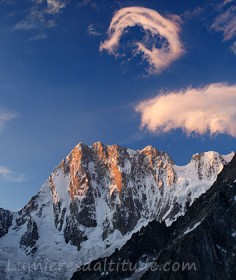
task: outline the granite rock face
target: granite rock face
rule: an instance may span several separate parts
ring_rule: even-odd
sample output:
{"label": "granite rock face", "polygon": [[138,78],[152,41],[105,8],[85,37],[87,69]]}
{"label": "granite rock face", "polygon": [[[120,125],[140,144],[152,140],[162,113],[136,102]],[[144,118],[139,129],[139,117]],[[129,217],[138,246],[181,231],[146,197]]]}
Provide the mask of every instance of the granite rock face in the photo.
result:
{"label": "granite rock face", "polygon": [[[235,214],[236,208],[236,155],[231,162],[225,167],[212,187],[189,207],[183,217],[181,217],[169,227],[162,223],[154,221],[150,223],[132,236],[132,237],[123,247],[108,258],[101,258],[90,263],[91,272],[85,267],[80,267],[80,271],[77,271],[72,278],[73,280],[118,279],[180,280],[208,280],[236,279],[236,218]],[[126,266],[125,272],[121,265],[123,262],[133,264],[130,266]],[[114,271],[111,271],[107,263],[114,263],[113,267]],[[102,271],[97,271],[98,263],[101,263]],[[114,269],[118,265],[119,269]]]}

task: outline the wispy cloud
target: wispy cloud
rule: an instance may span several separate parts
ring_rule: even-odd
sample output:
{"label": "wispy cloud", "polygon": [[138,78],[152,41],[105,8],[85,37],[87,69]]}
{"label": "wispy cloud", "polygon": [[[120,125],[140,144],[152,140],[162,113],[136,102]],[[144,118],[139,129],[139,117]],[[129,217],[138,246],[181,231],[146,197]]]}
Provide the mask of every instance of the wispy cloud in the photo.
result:
{"label": "wispy cloud", "polygon": [[236,56],[236,41],[232,44],[231,49],[231,50]]}
{"label": "wispy cloud", "polygon": [[158,133],[167,132],[180,128],[188,134],[194,133],[201,134],[210,133],[211,135],[220,133],[224,133],[236,137],[236,85],[230,85],[223,83],[214,83],[202,88],[191,88],[174,92],[169,92],[141,102],[136,107],[136,111],[141,113],[141,127],[146,127],[149,131]]}
{"label": "wispy cloud", "polygon": [[[223,33],[223,40],[226,41],[230,41],[236,40],[236,5],[232,2],[234,1],[226,0],[218,7],[218,14],[215,18],[213,24],[211,25],[211,29],[216,31],[219,32]],[[233,45],[232,45],[231,49],[236,55],[235,49],[235,45],[236,41],[234,41]]]}
{"label": "wispy cloud", "polygon": [[[29,12],[24,20],[22,20],[15,24],[13,28],[14,31],[19,30],[35,30],[48,29],[53,27],[56,25],[55,16],[61,12],[61,10],[67,6],[69,0],[33,0],[32,6],[30,7]],[[46,38],[41,36],[39,36],[37,40],[41,39]]]}
{"label": "wispy cloud", "polygon": [[15,182],[21,182],[25,180],[25,175],[23,174],[18,173],[14,172],[7,167],[5,166],[0,166],[0,180]]}
{"label": "wispy cloud", "polygon": [[98,36],[101,36],[101,33],[98,29],[94,24],[90,24],[87,29],[87,32],[89,36],[96,36],[94,37]]}
{"label": "wispy cloud", "polygon": [[[117,55],[120,42],[122,35],[126,32],[128,28],[135,26],[140,26],[146,35],[142,42],[135,42],[133,54],[142,54],[143,59],[147,61],[149,65],[147,70],[149,74],[158,74],[183,54],[184,50],[180,37],[180,17],[172,15],[165,17],[161,16],[157,11],[141,7],[129,7],[127,8],[123,8],[117,11],[113,17],[108,30],[108,39],[101,43],[100,47],[100,51],[105,50],[110,54]],[[159,49],[155,44],[155,39],[160,39],[161,46]],[[151,45],[151,47],[147,47]]]}
{"label": "wispy cloud", "polygon": [[98,12],[99,10],[97,5],[95,1],[89,0],[80,0],[79,2],[78,0],[78,5],[77,5],[80,9],[80,7],[84,7],[88,6],[93,9],[97,11]]}
{"label": "wispy cloud", "polygon": [[[47,4],[47,13],[52,14],[56,14],[60,12],[60,10],[66,7],[67,1],[63,0],[46,0]],[[37,0],[38,3],[43,2],[43,0]]]}
{"label": "wispy cloud", "polygon": [[43,33],[38,33],[40,34],[37,34],[33,36],[28,40],[32,41],[36,41],[40,40],[45,39],[48,37],[47,34]]}
{"label": "wispy cloud", "polygon": [[4,108],[1,108],[0,106],[0,129],[2,129],[6,123],[16,118],[19,115],[15,112],[12,112]]}
{"label": "wispy cloud", "polygon": [[224,0],[222,4],[223,6],[233,2],[235,0]]}
{"label": "wispy cloud", "polygon": [[0,4],[14,5],[16,2],[16,0],[0,0]]}
{"label": "wispy cloud", "polygon": [[190,20],[194,18],[198,17],[204,13],[205,11],[206,10],[202,7],[198,6],[192,10],[188,10],[183,13],[181,17],[185,19],[186,20]]}

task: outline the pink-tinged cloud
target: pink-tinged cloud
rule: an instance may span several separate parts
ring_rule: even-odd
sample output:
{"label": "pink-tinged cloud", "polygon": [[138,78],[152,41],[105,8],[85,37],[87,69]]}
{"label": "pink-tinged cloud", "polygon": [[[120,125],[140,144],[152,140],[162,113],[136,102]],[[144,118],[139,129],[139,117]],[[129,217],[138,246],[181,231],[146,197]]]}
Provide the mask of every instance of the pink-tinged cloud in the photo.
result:
{"label": "pink-tinged cloud", "polygon": [[[140,26],[142,30],[146,34],[145,39],[141,42],[135,42],[135,46],[134,53],[136,54],[140,53],[142,56],[149,64],[148,71],[151,74],[158,74],[183,54],[184,50],[180,37],[180,18],[177,16],[162,17],[157,11],[141,7],[127,7],[119,10],[114,14],[108,30],[108,39],[101,43],[100,47],[100,51],[105,50],[111,54],[116,55],[119,48],[119,45],[122,35],[127,32],[128,28],[136,26]],[[159,38],[162,45],[160,49],[155,46],[155,39]],[[151,39],[153,40],[152,47],[147,47],[147,39],[149,44]]]}
{"label": "pink-tinged cloud", "polygon": [[159,133],[168,132],[172,130],[180,128],[188,134],[196,133],[201,134],[209,133],[212,135],[220,133],[228,134],[236,138],[236,85],[230,85],[223,83],[214,83],[202,88],[192,88],[175,92],[169,92],[141,102],[136,107],[136,111],[141,113],[141,127],[147,129],[152,132]]}

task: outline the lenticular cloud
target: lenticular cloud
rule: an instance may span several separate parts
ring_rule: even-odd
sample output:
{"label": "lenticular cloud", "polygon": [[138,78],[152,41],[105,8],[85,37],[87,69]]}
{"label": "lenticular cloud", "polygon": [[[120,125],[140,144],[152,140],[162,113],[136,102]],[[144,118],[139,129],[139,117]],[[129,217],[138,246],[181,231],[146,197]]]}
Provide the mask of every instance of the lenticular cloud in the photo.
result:
{"label": "lenticular cloud", "polygon": [[180,26],[179,24],[180,18],[176,16],[171,16],[168,18],[161,16],[157,11],[141,7],[129,7],[118,10],[114,15],[108,30],[108,39],[100,44],[100,51],[105,50],[111,54],[116,55],[122,35],[127,31],[127,28],[135,26],[140,26],[147,35],[153,39],[160,38],[162,43],[161,48],[157,48],[154,43],[154,40],[151,48],[146,46],[145,42],[136,42],[134,53],[141,53],[143,57],[149,64],[148,72],[151,74],[159,74],[162,70],[166,68],[174,61],[182,55],[183,49],[182,43],[179,36],[180,30]]}
{"label": "lenticular cloud", "polygon": [[140,102],[136,107],[137,112],[141,113],[141,126],[146,128],[152,132],[168,132],[175,129],[180,128],[188,134],[194,133],[201,134],[210,133],[211,135],[220,133],[224,133],[236,137],[236,85],[230,85],[222,83],[214,83],[202,88],[192,88],[176,92],[170,92],[166,94],[158,96],[154,98]]}

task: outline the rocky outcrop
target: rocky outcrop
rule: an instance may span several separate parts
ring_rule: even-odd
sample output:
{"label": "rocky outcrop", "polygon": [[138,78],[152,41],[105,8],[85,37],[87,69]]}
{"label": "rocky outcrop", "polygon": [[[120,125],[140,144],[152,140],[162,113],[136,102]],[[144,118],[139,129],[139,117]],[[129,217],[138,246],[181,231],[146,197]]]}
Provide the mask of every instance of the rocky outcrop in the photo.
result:
{"label": "rocky outcrop", "polygon": [[33,254],[36,252],[37,248],[36,243],[39,238],[38,229],[36,222],[30,217],[30,218],[27,224],[27,230],[22,236],[20,240],[20,246],[27,250],[27,253]]}
{"label": "rocky outcrop", "polygon": [[12,214],[10,211],[2,209],[1,207],[0,210],[0,238],[6,234],[8,233],[9,228],[12,224],[13,215]]}

